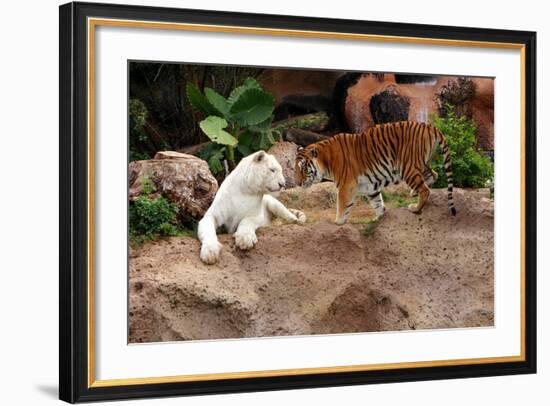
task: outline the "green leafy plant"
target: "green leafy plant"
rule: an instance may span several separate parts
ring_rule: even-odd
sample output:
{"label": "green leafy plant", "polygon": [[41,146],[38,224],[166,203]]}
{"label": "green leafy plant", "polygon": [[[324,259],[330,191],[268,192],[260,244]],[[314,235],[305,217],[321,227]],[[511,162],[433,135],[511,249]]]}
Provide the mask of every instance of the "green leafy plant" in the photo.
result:
{"label": "green leafy plant", "polygon": [[156,187],[153,181],[148,177],[142,177],[141,180],[142,190],[144,195],[150,195],[150,194],[155,192],[156,191]]}
{"label": "green leafy plant", "polygon": [[227,98],[210,88],[206,87],[203,93],[189,81],[186,86],[186,92],[188,100],[194,110],[206,116],[199,124],[202,131],[213,143],[201,151],[200,156],[207,160],[212,171],[216,174],[223,170],[222,162],[225,158],[231,167],[235,166],[239,158],[261,149],[268,149],[275,141],[277,133],[272,127],[273,113],[275,102],[273,96],[264,90],[257,81],[251,78],[246,78],[241,85],[233,89]]}
{"label": "green leafy plant", "polygon": [[148,115],[145,105],[139,99],[130,99],[128,107],[129,111],[129,145],[130,161],[150,159],[150,155],[143,151],[147,151],[144,146],[147,142],[147,136],[144,129]]}
{"label": "green leafy plant", "polygon": [[[433,123],[445,136],[449,148],[452,166],[453,176],[453,185],[460,187],[470,187],[474,188],[485,187],[492,181],[494,172],[492,163],[489,157],[485,155],[482,151],[476,149],[476,137],[475,139],[476,127],[475,122],[465,116],[458,116],[455,112],[454,106],[446,104],[445,109],[445,113],[442,117],[432,116],[431,119]],[[447,182],[444,167],[443,157],[439,152],[432,161],[432,165],[438,174],[438,178],[433,187],[438,188],[447,187]]]}
{"label": "green leafy plant", "polygon": [[159,197],[152,199],[146,196],[140,196],[129,206],[129,226],[130,236],[136,239],[153,239],[157,236],[172,236],[178,234],[178,229],[176,221],[178,210],[177,206],[173,205],[163,197]]}

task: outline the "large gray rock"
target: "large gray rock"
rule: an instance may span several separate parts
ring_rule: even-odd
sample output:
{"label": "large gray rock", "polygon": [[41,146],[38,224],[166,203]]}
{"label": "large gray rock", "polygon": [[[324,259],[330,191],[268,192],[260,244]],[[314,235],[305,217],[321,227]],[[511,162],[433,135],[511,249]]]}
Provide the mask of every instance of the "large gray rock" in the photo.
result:
{"label": "large gray rock", "polygon": [[[207,163],[203,160],[194,156],[171,151],[164,151],[156,153],[154,159],[129,162],[129,199],[133,200],[144,193],[144,188],[149,189],[153,186],[153,194],[160,195],[178,206],[180,219],[184,221],[193,219],[198,220],[202,217],[212,202],[218,189],[218,182],[211,173]],[[149,190],[145,190],[146,194],[152,192]]]}

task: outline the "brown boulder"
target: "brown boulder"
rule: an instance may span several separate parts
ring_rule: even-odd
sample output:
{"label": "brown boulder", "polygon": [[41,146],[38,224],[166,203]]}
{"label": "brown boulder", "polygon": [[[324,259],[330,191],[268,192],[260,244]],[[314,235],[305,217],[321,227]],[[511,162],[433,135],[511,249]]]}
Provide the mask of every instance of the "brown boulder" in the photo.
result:
{"label": "brown boulder", "polygon": [[295,164],[297,149],[298,147],[295,143],[283,141],[283,142],[275,142],[268,152],[275,157],[282,167],[286,183],[286,188],[292,188],[296,186],[295,175]]}
{"label": "brown boulder", "polygon": [[[129,162],[129,199],[133,200],[144,194],[154,193],[162,196],[179,207],[180,220],[200,219],[211,204],[218,189],[218,183],[211,173],[206,162],[194,156],[171,151],[157,152],[154,159]],[[154,190],[143,190],[146,178],[151,182],[150,188]]]}

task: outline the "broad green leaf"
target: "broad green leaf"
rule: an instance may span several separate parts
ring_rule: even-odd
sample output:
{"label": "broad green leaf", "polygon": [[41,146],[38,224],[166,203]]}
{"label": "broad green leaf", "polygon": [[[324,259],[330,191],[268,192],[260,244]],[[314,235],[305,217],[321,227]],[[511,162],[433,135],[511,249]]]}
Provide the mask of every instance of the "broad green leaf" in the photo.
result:
{"label": "broad green leaf", "polygon": [[205,88],[204,93],[207,99],[213,107],[214,106],[225,118],[229,118],[229,105],[227,100],[221,95],[214,90],[210,88]]}
{"label": "broad green leaf", "polygon": [[238,140],[229,133],[223,130],[229,125],[226,120],[220,117],[214,116],[210,116],[200,122],[199,126],[208,137],[214,142],[218,144],[234,146],[237,144]]}
{"label": "broad green leaf", "polygon": [[254,136],[254,134],[249,131],[243,131],[239,136],[239,144],[248,145],[246,146],[251,146],[253,142]]}
{"label": "broad green leaf", "polygon": [[274,109],[274,101],[273,96],[266,92],[255,88],[251,88],[244,91],[234,103],[230,106],[230,111],[233,121],[234,121],[241,126],[248,126],[260,124],[270,117]]}
{"label": "broad green leaf", "polygon": [[243,82],[243,86],[245,86],[249,88],[256,88],[262,90],[261,86],[254,78],[248,77]]}
{"label": "broad green leaf", "polygon": [[237,146],[237,149],[242,156],[245,157],[249,155],[253,152],[252,148],[248,145],[239,143]]}
{"label": "broad green leaf", "polygon": [[250,130],[254,132],[263,132],[267,131],[271,128],[273,116],[270,115],[269,118],[258,124],[257,125],[249,126],[249,130]]}
{"label": "broad green leaf", "polygon": [[197,87],[194,86],[191,82],[187,82],[186,87],[186,92],[187,98],[193,109],[206,115],[224,115],[219,111],[218,111],[200,91]]}
{"label": "broad green leaf", "polygon": [[250,89],[255,89],[262,90],[260,84],[254,79],[249,77],[243,81],[242,85],[235,88],[230,94],[228,100],[230,106],[232,106],[240,97],[244,92]]}
{"label": "broad green leaf", "polygon": [[242,85],[232,90],[228,98],[228,102],[230,109],[233,105],[240,97],[245,91],[249,89],[247,86]]}

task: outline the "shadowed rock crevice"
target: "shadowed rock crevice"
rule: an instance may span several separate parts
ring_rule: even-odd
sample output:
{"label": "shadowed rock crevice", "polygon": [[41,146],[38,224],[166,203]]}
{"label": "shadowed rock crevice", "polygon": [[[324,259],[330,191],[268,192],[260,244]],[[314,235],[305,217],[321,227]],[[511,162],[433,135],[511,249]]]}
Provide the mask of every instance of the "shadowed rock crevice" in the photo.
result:
{"label": "shadowed rock crevice", "polygon": [[370,99],[369,106],[372,117],[375,124],[389,123],[391,122],[404,121],[408,120],[410,103],[408,98],[401,95],[394,86],[390,86],[384,91],[375,95]]}

